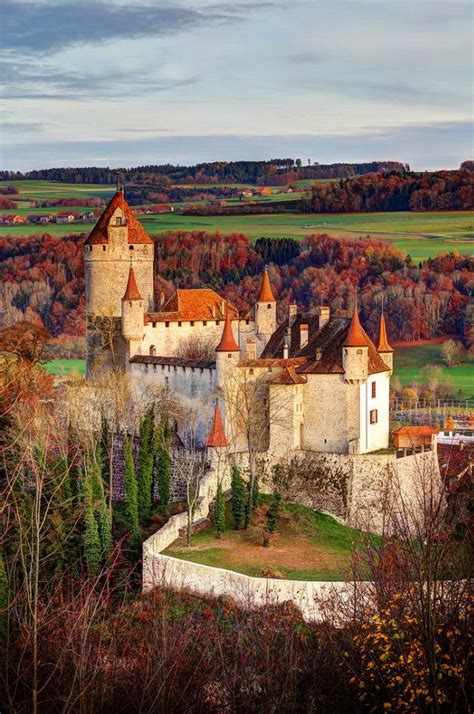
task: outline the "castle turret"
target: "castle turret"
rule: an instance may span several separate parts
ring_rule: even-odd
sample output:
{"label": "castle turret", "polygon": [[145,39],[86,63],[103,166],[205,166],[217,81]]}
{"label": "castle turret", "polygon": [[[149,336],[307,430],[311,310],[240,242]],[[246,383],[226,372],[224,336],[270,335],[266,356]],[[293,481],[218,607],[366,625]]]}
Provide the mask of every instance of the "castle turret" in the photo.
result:
{"label": "castle turret", "polygon": [[364,332],[360,323],[357,306],[354,311],[346,339],[343,345],[343,357],[344,379],[346,383],[358,384],[366,381],[368,376],[368,356],[369,346],[368,339]]}
{"label": "castle turret", "polygon": [[275,331],[277,326],[276,315],[276,301],[273,294],[267,269],[265,268],[260,291],[255,307],[255,322],[257,341],[257,356],[259,356],[268,342],[271,336]]}
{"label": "castle turret", "polygon": [[229,443],[225,434],[220,408],[216,402],[212,425],[206,443],[207,448],[214,448],[214,449],[227,447]]}
{"label": "castle turret", "polygon": [[[122,190],[118,190],[113,197],[104,211],[84,244],[85,277],[87,324],[87,367],[88,373],[97,366],[110,366],[112,358],[119,361],[114,366],[124,367],[125,354],[124,345],[120,344],[121,336],[122,298],[126,289],[129,273],[130,264],[132,264],[136,283],[143,300],[144,310],[153,309],[153,262],[154,244],[127,203]],[[107,340],[102,336],[107,332]],[[110,349],[113,341],[115,349]]]}
{"label": "castle turret", "polygon": [[379,326],[378,341],[377,346],[377,350],[381,357],[384,363],[389,367],[391,376],[393,369],[393,349],[389,343],[388,339],[384,314],[382,310]]}
{"label": "castle turret", "polygon": [[[122,335],[130,343],[141,341],[143,335],[144,321],[144,302],[138,288],[133,267],[130,265],[127,285],[125,293],[122,299],[122,314],[121,318],[122,324]],[[131,357],[137,350],[131,343],[129,352]]]}
{"label": "castle turret", "polygon": [[216,385],[219,390],[223,391],[227,379],[239,361],[240,357],[240,350],[238,345],[235,340],[233,333],[229,310],[227,308],[226,313],[223,331],[221,339],[216,349]]}

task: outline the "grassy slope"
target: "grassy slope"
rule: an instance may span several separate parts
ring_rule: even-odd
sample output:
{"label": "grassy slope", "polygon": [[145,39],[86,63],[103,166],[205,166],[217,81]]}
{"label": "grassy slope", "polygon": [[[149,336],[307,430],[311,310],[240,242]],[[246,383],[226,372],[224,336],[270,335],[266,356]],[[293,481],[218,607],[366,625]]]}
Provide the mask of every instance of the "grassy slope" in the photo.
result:
{"label": "grassy slope", "polygon": [[295,580],[341,580],[349,575],[353,543],[361,542],[364,536],[361,532],[341,525],[332,517],[295,504],[286,504],[270,549],[262,547],[262,531],[265,511],[269,498],[264,496],[264,504],[255,520],[255,525],[247,531],[234,531],[231,527],[230,506],[228,502],[226,516],[227,528],[221,539],[217,540],[211,527],[194,536],[191,548],[185,547],[182,541],[177,541],[164,552],[168,555],[211,566],[224,568],[256,577],[262,576],[267,572],[278,573],[283,577]]}
{"label": "grassy slope", "polygon": [[81,375],[85,375],[85,360],[77,359],[57,359],[45,363],[44,368],[47,373],[56,376],[66,376],[75,371]]}
{"label": "grassy slope", "polygon": [[474,358],[466,359],[462,364],[451,367],[446,367],[441,356],[442,344],[430,344],[417,346],[416,343],[411,346],[396,347],[394,359],[394,376],[399,377],[403,385],[409,385],[420,381],[420,374],[423,368],[428,365],[434,365],[442,367],[443,378],[452,384],[456,392],[461,391],[459,397],[463,399],[474,398]]}

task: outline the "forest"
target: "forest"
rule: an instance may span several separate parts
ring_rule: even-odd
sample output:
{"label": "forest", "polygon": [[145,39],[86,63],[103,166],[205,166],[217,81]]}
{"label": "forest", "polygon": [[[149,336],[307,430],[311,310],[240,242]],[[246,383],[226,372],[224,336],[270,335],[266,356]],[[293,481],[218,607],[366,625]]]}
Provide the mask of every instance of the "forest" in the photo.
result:
{"label": "forest", "polygon": [[[256,299],[264,265],[269,264],[271,280],[283,312],[291,302],[296,302],[301,310],[312,310],[323,302],[336,314],[352,309],[357,289],[362,322],[375,337],[383,294],[389,333],[392,340],[415,340],[448,334],[455,335],[468,349],[474,342],[472,294],[474,262],[471,257],[452,253],[416,263],[390,244],[369,238],[339,239],[326,234],[310,235],[301,241],[264,238],[252,243],[245,234],[174,231],[155,236],[155,294],[171,294],[175,288],[209,286],[219,291],[242,311],[247,310]],[[53,337],[84,334],[83,234],[60,237],[45,234],[41,235],[0,237],[0,249],[3,259],[1,270],[0,312],[3,324],[10,325],[25,318],[42,323]]]}
{"label": "forest", "polygon": [[[330,712],[337,714],[384,712],[446,714],[469,711],[469,673],[472,662],[472,634],[469,618],[469,550],[473,544],[468,517],[454,521],[433,490],[426,487],[421,521],[414,538],[408,506],[399,515],[396,537],[365,535],[352,553],[350,581],[355,595],[345,598],[336,593],[322,606],[323,622],[305,621],[295,604],[268,602],[260,608],[240,607],[231,595],[199,597],[179,587],[174,592],[159,585],[147,594],[141,591],[141,544],[184,504],[171,503],[172,434],[168,424],[176,400],[162,399],[146,407],[130,425],[130,392],[126,377],[112,372],[89,383],[89,393],[79,381],[56,391],[40,365],[47,337],[45,328],[25,322],[0,331],[0,349],[4,368],[0,375],[0,485],[2,537],[0,553],[0,710],[22,714],[85,712],[144,712],[191,713]],[[265,517],[271,537],[276,539],[287,505],[276,489],[267,509],[255,491],[248,522]],[[241,522],[251,497],[238,467],[233,467],[232,518]],[[120,437],[124,439],[124,499],[114,500],[111,463]],[[92,420],[87,394],[97,394],[100,419]],[[360,594],[361,579],[372,581],[370,605]],[[217,499],[212,518],[216,541],[221,528]],[[127,423],[127,432],[119,434],[117,425]]]}
{"label": "forest", "polygon": [[321,165],[316,162],[303,166],[302,159],[277,158],[266,161],[244,161],[200,163],[194,166],[175,166],[170,164],[141,166],[132,168],[85,167],[79,168],[54,168],[30,171],[25,173],[10,171],[0,171],[0,180],[6,181],[27,179],[36,180],[48,180],[73,183],[114,184],[119,174],[123,182],[146,185],[163,183],[167,179],[173,183],[193,184],[242,183],[284,185],[300,179],[340,178],[373,172],[403,171],[408,169],[407,165],[393,161],[378,161],[357,164],[343,163]]}
{"label": "forest", "polygon": [[310,213],[334,213],[388,211],[410,211],[472,210],[474,203],[474,173],[466,168],[458,171],[442,171],[421,174],[412,172],[399,173],[393,172],[387,174],[375,173],[348,179],[342,179],[338,182],[324,185],[313,185],[310,194],[300,201],[300,211]]}

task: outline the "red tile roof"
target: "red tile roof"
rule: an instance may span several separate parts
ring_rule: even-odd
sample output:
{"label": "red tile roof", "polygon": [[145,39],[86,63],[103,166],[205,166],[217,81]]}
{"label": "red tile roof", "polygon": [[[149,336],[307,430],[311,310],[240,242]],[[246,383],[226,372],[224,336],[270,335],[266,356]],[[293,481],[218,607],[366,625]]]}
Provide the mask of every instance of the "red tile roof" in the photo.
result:
{"label": "red tile roof", "polygon": [[280,368],[289,367],[295,367],[304,364],[307,360],[303,357],[298,358],[261,358],[241,360],[238,364],[239,367],[256,367],[265,368],[282,367]]}
{"label": "red tile roof", "polygon": [[227,311],[225,318],[224,327],[221,339],[217,347],[216,348],[216,352],[227,352],[240,351],[239,347],[235,341],[233,334],[231,320],[229,311]]}
{"label": "red tile roof", "polygon": [[261,287],[259,296],[257,300],[259,302],[276,302],[273,294],[269,278],[267,269],[265,269],[262,279]]}
{"label": "red tile roof", "polygon": [[366,334],[363,330],[360,322],[357,308],[355,308],[348,333],[344,345],[346,347],[357,347],[368,346],[368,342]]}
{"label": "red tile roof", "polygon": [[148,244],[153,245],[153,240],[149,237],[125,199],[122,191],[117,191],[107,206],[85,242],[86,245],[97,244],[107,244],[108,240],[107,233],[107,228],[113,214],[117,208],[121,208],[124,212],[127,221],[128,231],[128,240],[129,244]]}
{"label": "red tile roof", "polygon": [[290,366],[291,367],[286,367],[279,373],[275,377],[270,380],[270,384],[281,385],[290,385],[303,384],[307,382],[307,380],[304,376],[300,375],[295,372],[295,368]]}
{"label": "red tile roof", "polygon": [[216,403],[214,414],[211,430],[207,439],[206,443],[207,447],[224,447],[230,445],[226,437],[219,407]]}
{"label": "red tile roof", "polygon": [[228,304],[219,294],[210,289],[178,289],[167,301],[159,312],[147,313],[146,318],[146,322],[181,321],[196,321],[223,320],[227,308],[233,320],[239,317],[237,309],[232,305]]}
{"label": "red tile roof", "polygon": [[425,435],[430,435],[438,433],[438,431],[435,427],[427,426],[403,426],[398,428],[391,433],[398,434],[418,436]]}
{"label": "red tile roof", "polygon": [[132,265],[130,265],[128,280],[126,290],[124,295],[122,299],[131,301],[136,300],[141,300],[143,299],[140,293],[137,285],[135,276],[134,271]]}
{"label": "red tile roof", "polygon": [[378,341],[377,348],[378,352],[387,353],[393,352],[393,348],[389,344],[387,335],[385,319],[383,312],[381,315],[379,327]]}

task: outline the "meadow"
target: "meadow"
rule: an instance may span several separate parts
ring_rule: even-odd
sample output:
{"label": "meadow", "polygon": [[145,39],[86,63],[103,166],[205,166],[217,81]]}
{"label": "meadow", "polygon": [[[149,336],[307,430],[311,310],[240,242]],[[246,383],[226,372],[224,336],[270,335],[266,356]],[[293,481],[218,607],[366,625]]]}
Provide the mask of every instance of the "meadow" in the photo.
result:
{"label": "meadow", "polygon": [[416,345],[415,344],[395,348],[394,361],[394,376],[399,378],[404,387],[421,382],[423,368],[431,364],[442,368],[442,381],[452,386],[456,398],[463,399],[474,399],[474,357],[466,358],[461,364],[450,367],[446,366],[442,358],[442,343]]}
{"label": "meadow", "polygon": [[262,546],[263,530],[266,522],[265,514],[270,502],[270,496],[261,496],[262,505],[254,514],[253,524],[247,530],[233,531],[230,502],[226,503],[226,528],[220,539],[216,538],[214,527],[210,526],[193,536],[191,548],[187,546],[184,540],[179,539],[163,552],[167,555],[210,566],[223,568],[255,577],[282,577],[294,580],[317,580],[321,581],[342,580],[350,575],[351,558],[355,545],[363,543],[365,536],[362,532],[342,525],[330,516],[294,503],[283,504],[277,531],[271,538],[270,548]]}

